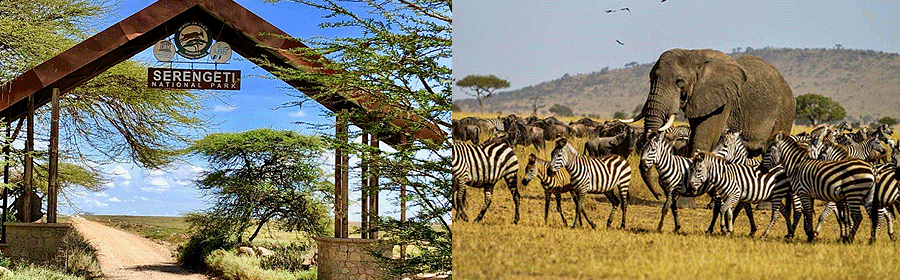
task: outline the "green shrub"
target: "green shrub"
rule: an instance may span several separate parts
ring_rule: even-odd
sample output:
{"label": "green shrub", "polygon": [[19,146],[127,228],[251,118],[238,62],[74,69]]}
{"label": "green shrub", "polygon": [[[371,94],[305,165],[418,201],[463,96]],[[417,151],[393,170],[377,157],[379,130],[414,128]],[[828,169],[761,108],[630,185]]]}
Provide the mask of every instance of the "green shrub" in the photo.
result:
{"label": "green shrub", "polygon": [[249,256],[237,256],[233,252],[219,249],[212,252],[207,256],[205,260],[209,270],[225,279],[232,280],[246,280],[309,280],[318,278],[315,268],[308,271],[293,272],[285,270],[268,270],[260,267],[260,258]]}
{"label": "green shrub", "polygon": [[273,248],[274,255],[272,256],[262,258],[260,264],[262,268],[269,269],[280,269],[292,271],[298,271],[302,269],[301,265],[304,261],[309,248],[305,244],[291,243],[291,244],[277,248]]}
{"label": "green shrub", "polygon": [[50,268],[30,264],[16,269],[15,269],[11,277],[3,277],[2,280],[77,280],[84,279],[83,277],[68,275]]}
{"label": "green shrub", "polygon": [[205,259],[210,253],[218,249],[231,248],[233,245],[233,241],[228,240],[228,238],[224,236],[212,236],[194,235],[187,242],[178,248],[178,262],[188,269],[201,269],[206,268]]}

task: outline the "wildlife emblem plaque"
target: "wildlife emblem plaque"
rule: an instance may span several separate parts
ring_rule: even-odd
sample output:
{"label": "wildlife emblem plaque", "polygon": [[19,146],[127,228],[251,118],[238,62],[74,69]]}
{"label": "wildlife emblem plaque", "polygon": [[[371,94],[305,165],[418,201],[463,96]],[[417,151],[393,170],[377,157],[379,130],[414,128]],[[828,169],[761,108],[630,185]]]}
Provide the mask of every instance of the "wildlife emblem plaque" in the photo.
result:
{"label": "wildlife emblem plaque", "polygon": [[176,32],[174,37],[175,45],[177,49],[177,53],[182,56],[189,59],[198,59],[207,55],[211,45],[212,45],[212,41],[205,26],[196,22],[188,22],[179,27]]}

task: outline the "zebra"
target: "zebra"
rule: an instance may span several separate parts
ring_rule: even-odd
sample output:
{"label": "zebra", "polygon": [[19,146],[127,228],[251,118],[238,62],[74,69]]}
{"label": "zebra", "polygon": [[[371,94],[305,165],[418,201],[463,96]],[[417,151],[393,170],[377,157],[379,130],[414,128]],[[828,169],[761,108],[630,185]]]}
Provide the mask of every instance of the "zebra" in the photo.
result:
{"label": "zebra", "polygon": [[[747,204],[768,201],[772,203],[772,210],[770,222],[764,233],[759,237],[766,237],[777,220],[776,212],[780,212],[790,230],[791,223],[788,207],[783,207],[783,200],[790,195],[790,185],[787,176],[779,165],[764,174],[754,166],[741,163],[729,164],[724,158],[701,151],[693,157],[688,177],[690,184],[693,188],[700,188],[707,183],[716,196],[721,200],[724,209],[723,230],[727,234],[732,234],[734,221],[733,209],[740,201]],[[751,230],[750,236],[755,232]]]}
{"label": "zebra", "polygon": [[[610,155],[597,158],[579,154],[571,144],[567,142],[566,138],[560,137],[556,139],[555,147],[551,154],[551,165],[547,174],[553,176],[563,168],[569,171],[571,183],[573,187],[576,210],[576,215],[573,227],[581,224],[581,215],[593,228],[597,228],[584,213],[583,204],[585,194],[604,194],[613,206],[607,221],[607,227],[610,227],[615,210],[621,203],[622,211],[622,219],[620,228],[625,228],[628,196],[628,190],[631,178],[631,168],[626,158],[618,155]],[[617,198],[615,193],[617,190],[621,197]]]}
{"label": "zebra", "polygon": [[753,166],[759,166],[759,160],[748,158],[748,153],[745,147],[738,131],[728,131],[723,134],[711,152],[715,155],[724,158],[729,163],[736,163],[745,164]]}
{"label": "zebra", "polygon": [[[875,135],[871,136],[864,141],[846,146],[822,137],[811,139],[810,144],[815,148],[821,151],[818,155],[818,160],[831,160],[858,159],[864,160],[872,163],[880,158],[881,155],[886,154],[886,152],[882,145],[882,137],[878,131]],[[830,214],[834,213],[837,209],[837,204],[834,202],[828,202],[823,210],[820,214],[813,232],[818,234],[823,223]],[[882,172],[883,168],[876,166],[876,175]],[[881,216],[886,216],[886,211],[880,210]]]}
{"label": "zebra", "polygon": [[565,168],[560,169],[554,176],[550,176],[546,173],[550,166],[550,162],[540,159],[532,153],[525,168],[525,178],[522,179],[522,186],[527,186],[531,180],[537,177],[544,191],[545,198],[544,217],[544,223],[547,224],[548,220],[549,205],[551,195],[555,195],[556,203],[556,208],[562,220],[563,225],[566,226],[567,222],[561,208],[561,194],[567,192],[572,193],[574,198],[574,192],[570,180],[570,175]]}
{"label": "zebra", "polygon": [[453,143],[452,150],[452,174],[456,177],[459,173],[460,179],[453,179],[454,185],[452,189],[456,192],[454,199],[457,203],[457,216],[464,221],[468,221],[464,208],[465,204],[466,187],[482,188],[484,192],[484,205],[474,222],[481,220],[492,201],[493,188],[499,180],[504,180],[512,196],[515,207],[515,215],[512,223],[517,224],[519,217],[519,202],[520,196],[517,185],[518,160],[512,147],[504,141],[492,141],[479,145],[473,145],[465,143]]}
{"label": "zebra", "polygon": [[[851,158],[859,159],[871,162],[877,161],[880,157],[886,153],[886,152],[882,144],[883,142],[880,137],[874,135],[862,141],[854,144],[844,146],[828,139],[819,139],[819,142],[814,139],[811,143],[811,145],[822,145],[826,146],[825,153],[820,154],[820,158],[825,158],[828,148],[835,150],[842,146],[846,148],[847,152]],[[832,153],[837,153],[840,151],[835,151]]]}
{"label": "zebra", "polygon": [[[875,174],[872,166],[867,162],[856,159],[852,159],[837,161],[822,161],[810,157],[817,151],[807,145],[799,143],[779,132],[766,152],[761,163],[762,168],[768,170],[780,163],[790,178],[792,191],[801,201],[804,217],[804,228],[809,242],[813,241],[815,237],[812,226],[813,204],[813,199],[838,202],[842,242],[852,242],[862,218],[859,208],[863,205],[867,194],[875,180]],[[853,221],[845,219],[845,208],[849,213]]]}
{"label": "zebra", "polygon": [[[720,138],[716,145],[710,153],[714,155],[723,158],[725,162],[730,164],[735,163],[740,163],[756,167],[760,166],[760,161],[756,159],[748,158],[748,154],[740,136],[740,132],[734,131],[726,131]],[[794,195],[786,196],[790,201],[791,208],[785,207],[781,210],[787,212],[793,210],[793,217],[788,225],[788,234],[784,237],[789,239],[793,237],[794,231],[792,225],[799,221],[802,210],[800,202]],[[751,218],[751,236],[755,228]],[[738,206],[737,211],[733,216],[738,216],[739,212],[742,208]],[[766,232],[759,237],[765,237],[768,233],[769,229],[767,228]],[[746,207],[744,211],[752,211],[751,207]],[[781,173],[784,169],[778,166]],[[713,222],[715,221],[715,216]]]}
{"label": "zebra", "polygon": [[[685,179],[690,167],[690,158],[675,155],[673,146],[666,138],[664,134],[651,135],[642,152],[640,162],[641,166],[645,171],[655,166],[659,174],[659,181],[665,193],[666,201],[662,207],[660,220],[658,224],[657,231],[661,231],[663,226],[664,221],[669,209],[671,208],[674,222],[674,232],[678,232],[681,227],[678,217],[677,206],[675,202],[678,196],[695,197],[705,194],[709,191],[708,187],[697,189],[691,189],[684,187]],[[715,222],[714,218],[706,232],[712,233]],[[755,228],[755,224],[751,222],[752,227]],[[718,214],[714,212],[714,217]]]}
{"label": "zebra", "polygon": [[900,179],[900,174],[896,165],[897,152],[891,157],[895,161],[891,164],[886,164],[879,167],[879,171],[876,178],[876,183],[873,189],[867,198],[866,210],[868,211],[872,225],[869,243],[874,243],[876,239],[876,234],[881,225],[881,221],[884,220],[888,223],[888,234],[891,240],[895,240],[892,219],[893,211],[889,211],[887,207],[893,207],[900,202],[900,186],[898,186],[898,179]]}

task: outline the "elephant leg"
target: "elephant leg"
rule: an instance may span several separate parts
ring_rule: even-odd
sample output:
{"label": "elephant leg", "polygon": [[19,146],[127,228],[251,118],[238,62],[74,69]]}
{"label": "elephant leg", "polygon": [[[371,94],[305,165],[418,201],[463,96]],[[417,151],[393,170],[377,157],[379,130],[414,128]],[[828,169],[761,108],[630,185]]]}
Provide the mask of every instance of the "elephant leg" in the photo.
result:
{"label": "elephant leg", "polygon": [[561,205],[561,193],[557,193],[555,194],[556,204],[556,208],[561,218],[563,225],[563,226],[567,226],[567,222],[562,210]]}
{"label": "elephant leg", "polygon": [[[711,151],[715,146],[726,126],[730,115],[731,107],[728,103],[713,112],[711,115],[707,116],[689,119],[689,123],[692,129],[688,153],[692,153],[697,150]],[[687,156],[691,155],[683,155]]]}

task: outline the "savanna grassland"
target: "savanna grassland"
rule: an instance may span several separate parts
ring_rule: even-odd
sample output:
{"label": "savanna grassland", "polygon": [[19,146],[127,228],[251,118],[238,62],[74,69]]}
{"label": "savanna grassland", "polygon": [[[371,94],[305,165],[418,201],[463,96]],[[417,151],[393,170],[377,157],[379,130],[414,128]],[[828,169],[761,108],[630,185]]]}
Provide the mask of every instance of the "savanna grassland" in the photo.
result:
{"label": "savanna grassland", "polygon": [[[537,180],[519,188],[522,195],[520,208],[521,218],[518,225],[512,224],[514,210],[511,195],[503,182],[494,189],[493,202],[481,223],[455,221],[453,227],[453,255],[454,279],[528,279],[571,278],[594,279],[602,278],[681,279],[723,278],[758,279],[801,279],[816,278],[885,279],[896,278],[900,259],[898,243],[889,240],[885,229],[880,230],[877,244],[867,245],[871,225],[865,215],[854,244],[840,244],[836,219],[831,215],[824,224],[818,241],[812,245],[806,242],[801,223],[793,240],[785,240],[786,229],[784,220],[780,218],[767,238],[758,238],[770,219],[770,210],[755,211],[754,216],[758,229],[755,237],[748,237],[749,227],[746,216],[742,213],[735,221],[735,235],[730,237],[718,234],[718,223],[712,236],[704,233],[710,221],[712,211],[702,208],[710,200],[705,196],[696,199],[697,209],[680,209],[681,233],[673,233],[673,220],[670,212],[660,233],[656,231],[663,200],[655,200],[641,180],[637,168],[638,156],[633,154],[629,159],[634,170],[630,187],[626,229],[605,229],[605,222],[611,207],[603,195],[587,195],[585,209],[598,229],[592,229],[584,222],[584,227],[572,229],[563,225],[552,199],[546,225],[543,216],[543,191]],[[479,189],[469,189],[466,212],[473,220],[483,205],[483,195]],[[528,154],[537,152],[532,147],[518,147],[517,154],[520,164],[519,183],[523,175]],[[562,210],[570,226],[574,217],[574,205],[569,194],[564,194]],[[537,153],[539,158],[548,159],[552,143],[547,141],[545,150]],[[572,143],[580,150],[585,140],[576,138]],[[618,209],[613,218],[613,226],[618,225],[621,215]],[[794,134],[811,129],[795,126]],[[824,204],[816,205],[817,215]]]}

